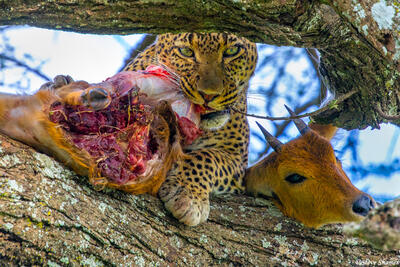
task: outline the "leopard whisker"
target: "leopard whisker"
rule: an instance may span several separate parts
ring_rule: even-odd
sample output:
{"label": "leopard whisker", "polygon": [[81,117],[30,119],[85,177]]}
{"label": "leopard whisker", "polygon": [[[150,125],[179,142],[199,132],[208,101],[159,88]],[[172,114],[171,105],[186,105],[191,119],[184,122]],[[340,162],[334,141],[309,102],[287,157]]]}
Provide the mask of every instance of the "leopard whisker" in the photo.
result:
{"label": "leopard whisker", "polygon": [[167,71],[170,76],[170,79],[175,85],[180,86],[180,75],[178,74],[171,68],[164,63],[160,62],[157,57],[152,57],[150,61],[150,64],[152,64],[156,66],[160,66],[166,71]]}

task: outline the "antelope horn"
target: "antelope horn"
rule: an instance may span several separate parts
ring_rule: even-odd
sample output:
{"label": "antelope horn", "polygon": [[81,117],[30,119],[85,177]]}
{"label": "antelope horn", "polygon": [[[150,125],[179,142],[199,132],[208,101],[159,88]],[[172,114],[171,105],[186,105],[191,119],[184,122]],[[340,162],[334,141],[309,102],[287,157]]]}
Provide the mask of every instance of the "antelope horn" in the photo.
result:
{"label": "antelope horn", "polygon": [[[293,119],[293,121],[295,124],[301,135],[303,135],[307,133],[307,132],[311,130],[306,124],[303,120],[299,119]],[[285,105],[285,107],[288,111],[291,117],[296,116],[296,113],[289,108],[289,107]]]}
{"label": "antelope horn", "polygon": [[256,122],[258,126],[262,132],[265,138],[265,139],[269,144],[276,152],[280,152],[282,144],[277,138],[272,135],[262,126],[257,122]]}

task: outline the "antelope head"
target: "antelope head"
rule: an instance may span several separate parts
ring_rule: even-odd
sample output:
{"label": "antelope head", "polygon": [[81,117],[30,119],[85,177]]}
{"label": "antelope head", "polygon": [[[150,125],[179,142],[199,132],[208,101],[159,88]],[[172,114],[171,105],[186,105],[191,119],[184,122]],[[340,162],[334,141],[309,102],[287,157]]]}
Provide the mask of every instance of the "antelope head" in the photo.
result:
{"label": "antelope head", "polygon": [[[294,119],[294,123],[302,135],[284,145],[257,123],[261,129],[267,141],[275,151],[271,153],[265,158],[247,170],[245,178],[247,191],[255,195],[263,195],[272,197],[275,203],[284,214],[301,222],[306,226],[318,228],[324,224],[355,221],[361,221],[376,204],[372,197],[356,188],[343,170],[341,163],[335,155],[330,142],[336,131],[336,126],[312,124],[308,127],[301,119]],[[296,114],[288,108],[290,115]]]}

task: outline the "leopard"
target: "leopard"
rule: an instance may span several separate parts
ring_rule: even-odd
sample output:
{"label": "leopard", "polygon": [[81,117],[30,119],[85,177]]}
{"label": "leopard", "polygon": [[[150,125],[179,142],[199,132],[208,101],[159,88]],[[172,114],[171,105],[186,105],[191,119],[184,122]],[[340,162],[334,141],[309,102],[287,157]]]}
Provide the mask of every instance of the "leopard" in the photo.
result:
{"label": "leopard", "polygon": [[161,65],[179,77],[180,88],[189,100],[204,110],[201,120],[202,135],[192,143],[184,147],[185,159],[175,162],[159,190],[158,195],[163,202],[165,207],[180,222],[190,226],[195,226],[206,221],[210,211],[210,194],[232,193],[237,194],[245,191],[245,185],[244,176],[248,161],[249,127],[245,114],[247,110],[247,92],[249,81],[255,70],[258,56],[256,44],[242,37],[229,33],[165,33],[157,36],[156,41],[143,51],[124,68],[125,71],[133,71],[144,70],[151,65]]}

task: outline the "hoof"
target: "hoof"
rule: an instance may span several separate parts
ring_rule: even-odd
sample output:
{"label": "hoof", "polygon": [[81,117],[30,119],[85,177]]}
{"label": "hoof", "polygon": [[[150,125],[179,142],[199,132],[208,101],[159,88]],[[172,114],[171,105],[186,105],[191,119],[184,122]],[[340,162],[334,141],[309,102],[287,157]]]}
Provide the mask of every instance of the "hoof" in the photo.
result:
{"label": "hoof", "polygon": [[72,83],[74,81],[71,76],[67,75],[68,76],[61,75],[57,75],[54,79],[54,89],[56,89],[65,85]]}
{"label": "hoof", "polygon": [[59,88],[63,86],[71,83],[74,81],[71,76],[67,75],[67,76],[62,75],[58,75],[53,79],[52,83],[51,81],[49,82],[44,83],[39,89],[40,90],[54,90]]}
{"label": "hoof", "polygon": [[82,101],[83,104],[94,109],[95,110],[100,110],[106,108],[111,102],[111,98],[109,94],[105,89],[101,88],[91,88],[93,89],[86,90],[82,93],[81,97]]}

